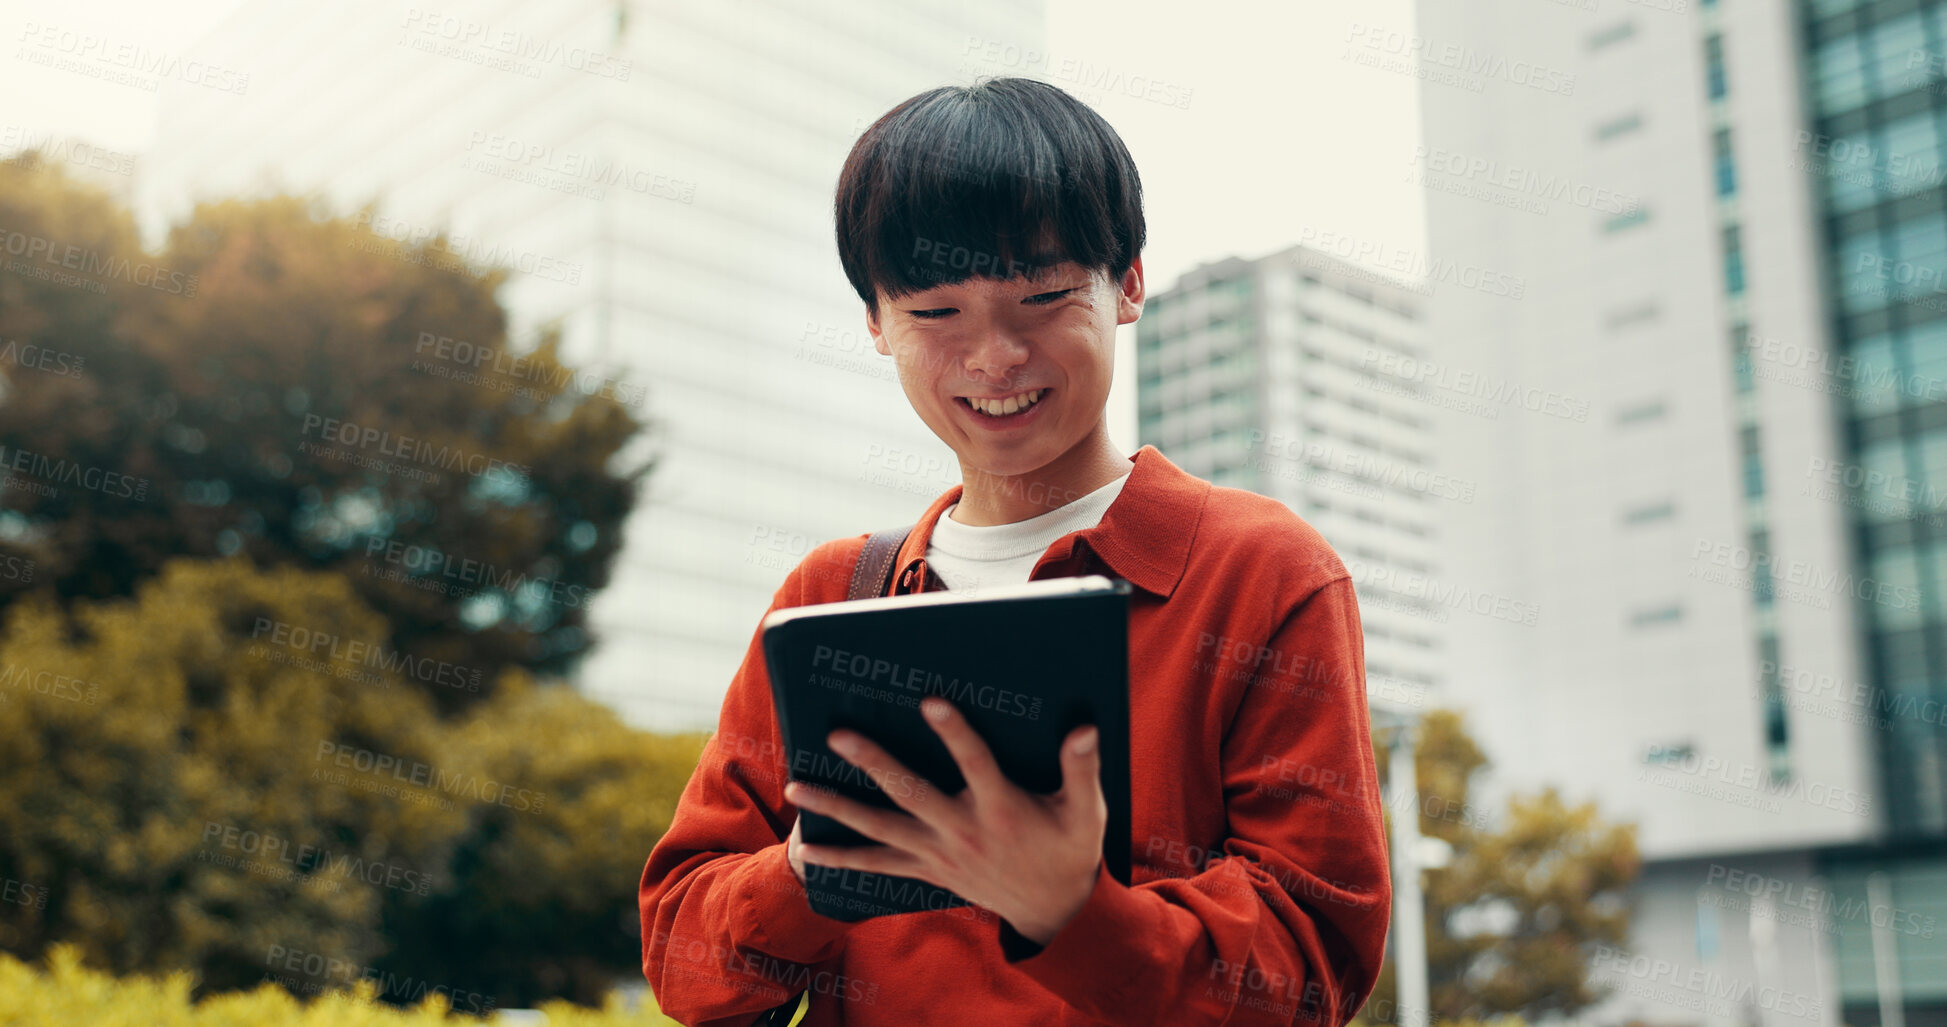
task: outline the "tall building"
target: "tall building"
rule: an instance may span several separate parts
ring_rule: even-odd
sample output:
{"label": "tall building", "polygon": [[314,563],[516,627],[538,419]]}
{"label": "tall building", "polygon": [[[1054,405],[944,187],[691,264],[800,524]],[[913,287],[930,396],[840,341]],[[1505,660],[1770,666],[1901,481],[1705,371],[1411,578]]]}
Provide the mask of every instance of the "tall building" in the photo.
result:
{"label": "tall building", "polygon": [[1439,472],[1430,458],[1432,421],[1422,389],[1393,381],[1388,369],[1427,359],[1418,321],[1426,296],[1407,284],[1316,249],[1298,246],[1254,260],[1232,258],[1191,269],[1167,290],[1151,294],[1136,329],[1140,444],[1154,444],[1187,470],[1219,485],[1248,489],[1281,501],[1322,532],[1355,578],[1366,642],[1367,685],[1372,695],[1398,704],[1423,705],[1445,657],[1441,640],[1457,613],[1443,598],[1436,564],[1441,506],[1471,502],[1471,489]]}
{"label": "tall building", "polygon": [[831,193],[847,150],[870,122],[912,93],[1009,69],[983,64],[983,53],[1045,52],[1040,0],[978,5],[878,1],[841,5],[769,0],[693,5],[635,0],[574,0],[546,5],[470,0],[428,8],[398,0],[355,0],[326,9],[247,4],[187,56],[249,76],[240,92],[164,86],[159,142],[143,167],[141,212],[151,233],[199,200],[276,189],[311,191],[340,213],[377,200],[372,226],[383,235],[412,240],[451,230],[455,255],[516,268],[502,295],[522,344],[549,321],[562,325],[565,356],[640,405],[658,466],[631,520],[616,574],[589,615],[600,642],[580,670],[580,686],[642,725],[674,729],[709,728],[756,625],[783,576],[818,542],[910,521],[959,478],[957,461],[906,404],[890,360],[873,352],[860,303],[841,273],[832,242]]}
{"label": "tall building", "polygon": [[1947,873],[1940,755],[1947,564],[1933,564],[1947,460],[1931,459],[1931,425],[1947,425],[1939,311],[1925,292],[1947,255],[1935,120],[1942,7],[1910,2],[1538,4],[1501,0],[1464,6],[1422,2],[1416,26],[1357,26],[1347,55],[1377,74],[1406,70],[1421,77],[1424,143],[1405,172],[1425,186],[1433,260],[1512,275],[1526,283],[1518,303],[1484,289],[1442,289],[1428,305],[1427,334],[1447,381],[1471,395],[1521,395],[1524,407],[1490,420],[1442,412],[1440,461],[1455,477],[1478,482],[1482,502],[1460,510],[1441,558],[1457,578],[1538,608],[1536,624],[1490,623],[1453,639],[1447,693],[1465,709],[1494,765],[1496,793],[1553,785],[1639,827],[1645,859],[1629,949],[1597,959],[1594,980],[1614,991],[1597,1022],[1896,1024],[1947,1019]]}

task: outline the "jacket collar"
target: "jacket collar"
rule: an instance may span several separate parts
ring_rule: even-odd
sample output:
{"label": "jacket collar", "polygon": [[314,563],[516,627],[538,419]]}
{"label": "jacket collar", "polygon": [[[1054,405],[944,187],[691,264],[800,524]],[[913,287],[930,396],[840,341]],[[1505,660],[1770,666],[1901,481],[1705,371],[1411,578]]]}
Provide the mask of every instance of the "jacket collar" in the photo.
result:
{"label": "jacket collar", "polygon": [[[1042,564],[1060,563],[1078,555],[1085,566],[1095,563],[1144,590],[1167,600],[1182,577],[1207,498],[1213,486],[1173,464],[1154,445],[1144,445],[1130,459],[1134,466],[1126,483],[1097,525],[1061,537],[1044,555]],[[939,579],[923,566],[933,527],[946,508],[959,500],[965,486],[957,483],[935,500],[908,535],[897,556],[898,573],[894,582],[894,594],[930,590]],[[916,581],[921,573],[927,578],[923,584]]]}

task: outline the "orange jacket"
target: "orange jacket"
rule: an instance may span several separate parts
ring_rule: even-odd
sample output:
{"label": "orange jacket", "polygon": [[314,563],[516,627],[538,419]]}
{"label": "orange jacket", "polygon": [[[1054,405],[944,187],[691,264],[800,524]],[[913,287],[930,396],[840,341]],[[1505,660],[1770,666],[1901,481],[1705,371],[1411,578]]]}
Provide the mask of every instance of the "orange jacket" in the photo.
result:
{"label": "orange jacket", "polygon": [[[758,1013],[809,989],[806,1024],[1148,1025],[1342,1024],[1374,988],[1388,926],[1391,886],[1364,684],[1363,643],[1352,579],[1321,536],[1281,503],[1244,490],[1211,486],[1146,445],[1133,457],[1132,476],[1098,525],[1057,539],[1033,570],[1031,579],[1098,573],[1131,581],[1130,678],[1133,886],[1121,885],[1102,867],[1084,908],[1040,951],[987,910],[970,906],[844,923],[813,914],[784,853],[797,811],[781,797],[788,774],[757,634],[723,702],[719,724],[646,866],[640,889],[644,974],[664,1012],[688,1025],[750,1024]],[[774,594],[772,609],[842,600],[866,535],[825,542],[808,554]],[[923,559],[933,523],[963,490],[958,484],[934,501],[899,552],[896,593],[941,587]]]}

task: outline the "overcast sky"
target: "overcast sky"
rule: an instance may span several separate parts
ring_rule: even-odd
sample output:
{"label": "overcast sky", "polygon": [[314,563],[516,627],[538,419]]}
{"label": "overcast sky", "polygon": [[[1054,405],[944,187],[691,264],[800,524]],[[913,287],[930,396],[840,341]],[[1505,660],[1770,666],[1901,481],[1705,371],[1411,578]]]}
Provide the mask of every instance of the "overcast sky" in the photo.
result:
{"label": "overcast sky", "polygon": [[[1418,188],[1401,180],[1418,133],[1418,107],[1412,78],[1342,61],[1349,29],[1356,22],[1407,28],[1412,23],[1409,0],[1337,0],[1301,3],[1225,0],[1190,5],[1156,0],[1049,0],[1049,56],[1163,81],[1173,91],[1190,90],[1187,110],[1118,95],[1095,103],[1126,140],[1143,174],[1151,232],[1145,260],[1153,287],[1165,285],[1186,268],[1231,254],[1260,255],[1298,241],[1300,228],[1345,232],[1400,247],[1421,247],[1423,204]],[[155,51],[180,52],[245,0],[74,0],[57,8],[25,0],[0,0],[5,47],[0,49],[0,132],[59,133],[139,155],[152,142],[155,129],[154,97],[125,87],[43,68],[12,57],[23,31],[38,18],[53,17],[63,27],[141,43]]]}
{"label": "overcast sky", "polygon": [[1306,0],[1300,3],[1223,0],[1193,4],[1143,0],[1050,0],[1049,52],[1156,78],[1193,89],[1186,111],[1123,96],[1095,104],[1131,148],[1143,177],[1150,234],[1144,260],[1152,287],[1167,286],[1182,270],[1230,255],[1258,256],[1299,242],[1301,230],[1347,233],[1397,248],[1423,249],[1423,197],[1417,186],[1402,181],[1420,131],[1415,79],[1342,61],[1351,27],[1358,23],[1410,29],[1412,4],[1406,0]]}
{"label": "overcast sky", "polygon": [[[1119,95],[1087,97],[1125,138],[1143,176],[1149,234],[1144,257],[1150,289],[1166,288],[1183,270],[1231,255],[1256,257],[1303,240],[1308,232],[1349,234],[1387,249],[1424,250],[1423,194],[1403,177],[1419,133],[1416,81],[1405,75],[1355,65],[1343,59],[1355,23],[1411,30],[1411,0],[1213,0],[1193,5],[1157,0],[1049,0],[1048,66],[1071,60],[1077,65],[1160,81],[1172,97],[1188,96],[1187,108]],[[163,53],[180,53],[245,0],[72,0],[57,10],[29,0],[0,0],[0,98],[0,152],[26,137],[67,136],[138,155],[150,148],[156,128],[153,95],[17,60],[14,51],[31,24],[52,16],[62,28],[133,42]],[[1122,373],[1112,400],[1112,434],[1125,449],[1134,449],[1133,375]],[[1133,335],[1125,328],[1117,364],[1133,366]]]}

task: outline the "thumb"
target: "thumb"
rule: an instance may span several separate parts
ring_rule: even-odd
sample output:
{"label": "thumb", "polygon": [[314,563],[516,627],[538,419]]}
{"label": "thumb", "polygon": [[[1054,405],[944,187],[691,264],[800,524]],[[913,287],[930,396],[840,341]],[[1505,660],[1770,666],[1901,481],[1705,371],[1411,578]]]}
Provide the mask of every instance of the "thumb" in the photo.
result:
{"label": "thumb", "polygon": [[1061,751],[1063,782],[1061,793],[1064,803],[1085,803],[1106,808],[1106,800],[1101,790],[1100,777],[1101,760],[1098,728],[1093,725],[1085,725],[1071,732],[1064,741]]}

